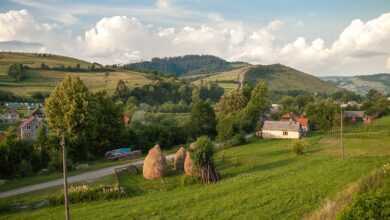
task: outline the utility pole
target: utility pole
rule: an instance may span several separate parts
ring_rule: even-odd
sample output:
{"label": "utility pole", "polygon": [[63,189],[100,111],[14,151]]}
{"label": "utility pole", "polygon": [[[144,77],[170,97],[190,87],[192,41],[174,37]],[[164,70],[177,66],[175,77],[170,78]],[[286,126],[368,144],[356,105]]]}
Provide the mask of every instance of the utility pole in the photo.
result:
{"label": "utility pole", "polygon": [[340,107],[341,111],[341,118],[340,122],[341,126],[340,133],[340,141],[342,152],[342,158],[344,161],[344,152],[343,137],[343,118],[344,120],[343,113],[343,109],[344,108]]}
{"label": "utility pole", "polygon": [[67,172],[67,165],[66,158],[67,154],[65,144],[65,136],[66,135],[62,134],[61,139],[61,143],[63,160],[63,173],[64,191],[64,198],[65,214],[65,218],[66,220],[70,220],[69,205],[68,195],[68,191]]}

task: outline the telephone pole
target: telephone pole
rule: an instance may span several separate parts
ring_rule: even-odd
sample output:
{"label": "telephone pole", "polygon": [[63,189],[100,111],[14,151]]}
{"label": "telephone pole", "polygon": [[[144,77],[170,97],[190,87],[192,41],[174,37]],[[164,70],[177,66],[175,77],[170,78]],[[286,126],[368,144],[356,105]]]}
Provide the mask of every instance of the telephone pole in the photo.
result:
{"label": "telephone pole", "polygon": [[342,158],[344,161],[344,152],[343,137],[343,121],[344,117],[343,116],[343,109],[340,105],[341,112],[340,127],[341,125],[340,132],[340,142],[342,153]]}
{"label": "telephone pole", "polygon": [[64,191],[64,198],[65,214],[65,218],[66,220],[70,220],[69,205],[68,195],[68,191],[67,172],[67,165],[66,158],[67,154],[65,144],[65,136],[66,135],[62,134],[61,139],[61,143],[63,158],[63,173]]}

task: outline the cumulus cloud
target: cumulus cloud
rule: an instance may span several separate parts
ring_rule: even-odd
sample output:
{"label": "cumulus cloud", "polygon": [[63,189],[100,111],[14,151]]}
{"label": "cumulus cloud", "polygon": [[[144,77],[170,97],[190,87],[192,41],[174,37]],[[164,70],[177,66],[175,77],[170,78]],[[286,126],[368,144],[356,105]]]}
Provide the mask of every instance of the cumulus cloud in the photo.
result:
{"label": "cumulus cloud", "polygon": [[0,41],[10,41],[15,40],[33,42],[49,32],[54,28],[53,26],[45,23],[42,24],[36,21],[32,15],[26,10],[16,11],[12,10],[5,13],[0,13]]}
{"label": "cumulus cloud", "polygon": [[[274,20],[264,26],[254,26],[246,25],[240,22],[229,21],[217,14],[209,14],[211,20],[198,25],[190,24],[182,26],[160,27],[142,22],[135,17],[123,16],[104,17],[95,23],[92,28],[84,31],[78,36],[72,36],[67,29],[61,28],[56,24],[39,23],[27,10],[19,10],[0,14],[0,41],[38,42],[53,51],[59,51],[66,54],[78,56],[106,64],[135,62],[156,57],[173,56],[189,54],[212,54],[233,61],[237,60],[260,64],[283,63],[308,72],[316,74],[331,73],[340,70],[352,72],[363,65],[370,67],[379,65],[384,69],[383,60],[388,69],[390,65],[390,14],[385,14],[366,22],[359,20],[352,21],[340,34],[334,42],[326,42],[323,38],[311,39],[299,37],[290,42],[280,42],[279,35],[286,23],[280,20]],[[156,5],[162,9],[172,6],[169,1],[157,1]]]}
{"label": "cumulus cloud", "polygon": [[390,57],[388,57],[386,61],[386,68],[390,70]]}

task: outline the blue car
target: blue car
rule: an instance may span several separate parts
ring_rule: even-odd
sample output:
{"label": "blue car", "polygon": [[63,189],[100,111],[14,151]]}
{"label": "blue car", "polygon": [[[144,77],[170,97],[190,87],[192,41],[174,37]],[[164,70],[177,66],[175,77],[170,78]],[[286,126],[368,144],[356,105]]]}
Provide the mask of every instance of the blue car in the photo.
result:
{"label": "blue car", "polygon": [[128,157],[129,156],[131,152],[131,148],[119,148],[117,149],[116,149],[109,151],[105,153],[105,158],[109,160],[116,160]]}

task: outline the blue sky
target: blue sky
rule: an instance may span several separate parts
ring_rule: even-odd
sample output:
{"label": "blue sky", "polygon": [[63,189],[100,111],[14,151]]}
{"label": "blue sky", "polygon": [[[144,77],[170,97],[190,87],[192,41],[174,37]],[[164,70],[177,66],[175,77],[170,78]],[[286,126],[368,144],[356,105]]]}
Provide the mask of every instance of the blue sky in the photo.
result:
{"label": "blue sky", "polygon": [[19,50],[38,50],[75,56],[104,63],[124,63],[147,59],[156,56],[170,56],[191,53],[210,53],[231,60],[241,60],[253,63],[284,63],[317,75],[358,74],[365,74],[390,71],[390,56],[387,41],[390,41],[390,29],[387,15],[390,11],[390,0],[329,0],[325,1],[281,0],[264,1],[236,0],[134,0],[130,1],[120,0],[109,1],[87,0],[0,0],[0,39],[3,50],[18,50],[15,45],[3,46],[18,40],[26,45],[18,44]]}

